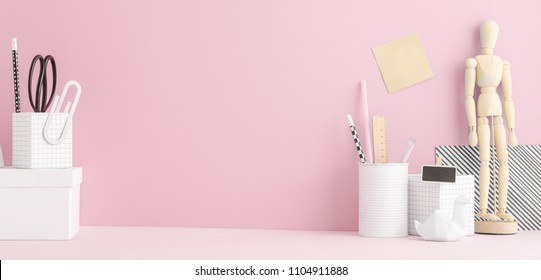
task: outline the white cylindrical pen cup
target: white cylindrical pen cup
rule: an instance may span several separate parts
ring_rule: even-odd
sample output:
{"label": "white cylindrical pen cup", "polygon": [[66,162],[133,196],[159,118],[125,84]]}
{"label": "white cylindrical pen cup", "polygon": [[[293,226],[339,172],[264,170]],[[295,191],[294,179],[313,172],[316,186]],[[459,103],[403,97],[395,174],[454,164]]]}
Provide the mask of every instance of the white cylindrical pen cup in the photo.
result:
{"label": "white cylindrical pen cup", "polygon": [[402,237],[408,235],[408,163],[364,164],[359,163],[359,235],[367,237]]}

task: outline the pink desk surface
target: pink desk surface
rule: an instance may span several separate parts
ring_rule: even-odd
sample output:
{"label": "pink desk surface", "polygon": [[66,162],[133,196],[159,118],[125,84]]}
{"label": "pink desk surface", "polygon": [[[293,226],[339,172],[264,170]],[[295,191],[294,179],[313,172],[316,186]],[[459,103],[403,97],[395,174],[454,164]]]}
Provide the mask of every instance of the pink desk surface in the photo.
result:
{"label": "pink desk surface", "polygon": [[444,243],[423,241],[419,237],[413,236],[402,238],[367,238],[358,236],[356,232],[344,231],[255,230],[249,229],[130,227],[82,227],[78,235],[72,241],[0,241],[0,259],[222,259],[376,259],[380,260],[397,259],[541,259],[541,232],[521,232],[511,236],[477,235],[465,238],[457,242]]}

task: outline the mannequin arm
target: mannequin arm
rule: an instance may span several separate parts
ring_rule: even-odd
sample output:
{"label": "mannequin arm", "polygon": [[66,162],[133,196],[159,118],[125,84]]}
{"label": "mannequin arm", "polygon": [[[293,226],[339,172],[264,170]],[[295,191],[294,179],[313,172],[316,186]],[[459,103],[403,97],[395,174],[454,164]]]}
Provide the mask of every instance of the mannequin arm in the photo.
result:
{"label": "mannequin arm", "polygon": [[512,86],[510,68],[510,61],[503,61],[503,66],[502,87],[504,99],[504,112],[509,133],[509,145],[514,146],[517,144],[517,138],[515,132],[515,112],[514,103],[512,99]]}
{"label": "mannequin arm", "polygon": [[471,57],[466,60],[465,83],[465,102],[469,131],[469,145],[473,146],[477,145],[477,139],[476,124],[477,118],[476,113],[475,102],[473,98],[475,85],[476,73],[477,61]]}

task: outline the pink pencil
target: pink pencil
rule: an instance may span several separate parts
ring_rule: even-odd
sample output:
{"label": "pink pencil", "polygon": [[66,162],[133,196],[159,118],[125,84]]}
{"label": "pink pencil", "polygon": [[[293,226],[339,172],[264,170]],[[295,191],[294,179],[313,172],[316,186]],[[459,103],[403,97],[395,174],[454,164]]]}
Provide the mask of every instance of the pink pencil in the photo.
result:
{"label": "pink pencil", "polygon": [[365,150],[366,160],[367,163],[373,163],[372,148],[371,137],[369,117],[367,96],[366,81],[362,79],[361,84],[361,100],[362,118],[364,132],[365,142],[366,152]]}

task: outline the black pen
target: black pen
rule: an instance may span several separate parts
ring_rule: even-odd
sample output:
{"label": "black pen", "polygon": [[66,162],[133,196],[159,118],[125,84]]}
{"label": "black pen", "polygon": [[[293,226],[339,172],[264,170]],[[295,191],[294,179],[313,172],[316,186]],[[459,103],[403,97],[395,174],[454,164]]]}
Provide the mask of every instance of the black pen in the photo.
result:
{"label": "black pen", "polygon": [[20,105],[20,92],[19,77],[18,60],[17,39],[13,37],[12,42],[12,51],[13,73],[14,83],[15,105],[15,109],[16,113],[20,113],[21,112]]}
{"label": "black pen", "polygon": [[347,117],[350,127],[351,132],[353,137],[360,160],[361,163],[366,163],[365,157],[359,140],[353,121],[351,116],[348,113]]}

